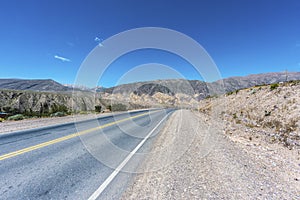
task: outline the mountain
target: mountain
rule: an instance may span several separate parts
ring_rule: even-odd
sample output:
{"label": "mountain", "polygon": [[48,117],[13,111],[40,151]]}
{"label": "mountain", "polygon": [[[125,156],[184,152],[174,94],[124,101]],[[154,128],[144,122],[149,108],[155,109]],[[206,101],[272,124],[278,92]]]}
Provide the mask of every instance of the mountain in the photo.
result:
{"label": "mountain", "polygon": [[[172,79],[166,80],[160,80],[141,82],[120,85],[109,88],[96,87],[91,89],[82,87],[68,87],[56,82],[52,80],[32,80],[10,79],[0,79],[0,112],[6,110],[6,106],[13,110],[26,111],[31,109],[37,112],[43,110],[43,107],[50,107],[54,105],[66,105],[69,110],[84,111],[94,109],[94,105],[100,105],[105,108],[112,104],[124,104],[128,108],[155,107],[198,107],[199,101],[210,96],[218,95],[233,91],[258,85],[263,85],[293,80],[300,80],[300,72],[292,72],[288,73],[271,73],[251,75],[242,77],[232,77],[209,83],[197,80]],[[75,92],[72,92],[74,88]]]}
{"label": "mountain", "polygon": [[246,76],[236,77],[232,77],[220,80],[220,81],[213,82],[212,85],[222,84],[223,81],[224,87],[226,92],[228,92],[245,88],[247,88],[258,85],[265,85],[269,84],[282,82],[296,80],[300,80],[300,72],[278,72],[276,73],[269,73],[255,74]]}
{"label": "mountain", "polygon": [[114,101],[121,100],[125,102],[130,102],[141,105],[150,106],[165,106],[188,107],[196,107],[199,100],[204,99],[209,96],[218,95],[233,91],[260,85],[264,85],[294,80],[300,80],[300,72],[291,72],[287,73],[283,72],[277,73],[270,73],[250,75],[242,77],[232,77],[209,83],[197,80],[171,79],[140,82],[125,84],[105,89],[101,93],[101,97]]}
{"label": "mountain", "polygon": [[125,84],[114,87],[108,88],[103,90],[104,93],[115,94],[127,95],[128,94],[133,93],[140,96],[143,94],[147,94],[151,96],[158,92],[160,93],[172,95],[179,94],[185,94],[191,96],[197,95],[198,96],[202,96],[203,98],[209,93],[207,85],[205,82],[196,80],[173,79],[169,79],[165,80],[158,80],[152,81],[140,82]]}
{"label": "mountain", "polygon": [[[177,94],[179,93],[194,96],[192,95],[197,95],[203,98],[209,95],[220,94],[254,86],[258,85],[262,85],[276,83],[293,80],[300,80],[300,72],[291,72],[287,73],[283,72],[276,73],[269,73],[259,74],[237,77],[232,77],[219,80],[214,82],[208,83],[202,81],[196,80],[173,79],[161,80],[150,81],[144,82],[139,82],[121,85],[109,88],[103,90],[103,92],[113,94],[128,94],[133,92],[135,94],[144,94],[148,92],[151,96],[155,93],[159,91],[163,93],[168,93]],[[155,88],[151,87],[155,84]],[[155,91],[152,90],[155,89]]]}
{"label": "mountain", "polygon": [[189,95],[200,95],[202,98],[212,94],[219,94],[236,90],[251,87],[257,85],[261,85],[294,80],[300,80],[300,72],[280,72],[276,73],[267,73],[236,77],[225,78],[214,82],[208,83],[202,81],[196,80],[172,79],[148,81],[144,82],[139,82],[121,85],[109,88],[98,87],[90,88],[84,86],[64,85],[50,79],[31,80],[21,79],[0,79],[0,89],[22,90],[43,91],[70,91],[74,89],[85,91],[91,91],[120,94],[128,94],[133,92],[140,95],[151,92],[151,96],[158,92],[165,93],[169,93],[172,95],[179,93]]}
{"label": "mountain", "polygon": [[72,90],[72,88],[65,86],[53,80],[49,79],[34,80],[16,79],[0,79],[0,89],[20,90],[24,90],[41,91],[68,91]]}

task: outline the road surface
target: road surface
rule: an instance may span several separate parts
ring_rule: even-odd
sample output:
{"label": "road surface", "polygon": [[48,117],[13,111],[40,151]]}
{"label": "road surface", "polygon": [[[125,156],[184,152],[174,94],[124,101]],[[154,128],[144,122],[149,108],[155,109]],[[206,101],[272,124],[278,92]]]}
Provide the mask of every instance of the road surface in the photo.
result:
{"label": "road surface", "polygon": [[141,159],[140,157],[134,159],[135,153],[146,152],[150,147],[154,137],[164,125],[165,122],[173,111],[171,110],[152,110],[150,111],[141,111],[100,118],[74,124],[68,124],[33,130],[0,135],[0,195],[1,199],[98,199],[104,199],[119,198],[129,182],[135,174],[122,171],[133,171],[138,165]]}

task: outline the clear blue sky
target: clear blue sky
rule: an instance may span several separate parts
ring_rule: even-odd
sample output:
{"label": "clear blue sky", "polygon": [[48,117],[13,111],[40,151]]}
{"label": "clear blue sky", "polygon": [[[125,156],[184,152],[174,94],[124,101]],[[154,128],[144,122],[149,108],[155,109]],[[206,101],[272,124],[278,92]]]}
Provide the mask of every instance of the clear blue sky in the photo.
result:
{"label": "clear blue sky", "polygon": [[[221,75],[225,77],[258,73],[282,71],[286,69],[290,71],[300,71],[300,1],[296,0],[196,0],[129,0],[85,1],[71,0],[67,1],[61,0],[28,0],[24,1],[6,0],[0,0],[0,78],[22,78],[39,79],[50,78],[62,83],[73,83],[80,65],[89,52],[97,45],[95,37],[105,39],[125,30],[141,27],[162,27],[177,30],[191,37],[200,43],[211,56],[219,68]],[[121,75],[134,66],[152,62],[178,67],[185,62],[175,56],[165,52],[153,51],[148,50],[131,54],[116,61],[110,73],[106,73],[103,84],[105,86],[113,86]],[[191,69],[181,72],[189,79],[199,79]]]}

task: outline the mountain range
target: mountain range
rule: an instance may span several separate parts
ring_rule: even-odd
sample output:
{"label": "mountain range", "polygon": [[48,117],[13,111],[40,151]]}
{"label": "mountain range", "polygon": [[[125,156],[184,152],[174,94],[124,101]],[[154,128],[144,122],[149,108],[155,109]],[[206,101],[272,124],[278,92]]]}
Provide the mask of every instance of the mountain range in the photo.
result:
{"label": "mountain range", "polygon": [[300,72],[278,72],[276,73],[267,73],[244,76],[239,76],[222,79],[214,82],[209,83],[197,80],[172,79],[138,82],[120,85],[108,88],[98,87],[94,88],[90,88],[83,86],[67,85],[63,85],[51,79],[35,79],[31,80],[23,79],[0,79],[0,89],[19,90],[44,91],[59,92],[63,92],[75,90],[86,91],[94,91],[108,93],[112,93],[127,94],[133,92],[139,95],[149,93],[151,96],[157,92],[173,94],[180,93],[190,95],[198,94],[204,96],[208,95],[210,93],[214,94],[214,93],[218,94],[250,87],[257,85],[262,85],[294,80],[300,80]]}
{"label": "mountain range", "polygon": [[240,77],[232,77],[209,83],[197,80],[171,79],[140,82],[125,84],[109,88],[98,87],[94,88],[80,87],[72,85],[63,85],[50,79],[42,80],[6,79],[0,79],[0,112],[10,110],[18,111],[22,112],[30,110],[38,112],[45,108],[50,108],[54,105],[65,105],[69,110],[76,111],[83,111],[94,110],[95,105],[99,105],[105,110],[110,104],[124,104],[128,109],[144,107],[158,107],[162,106],[181,107],[197,107],[200,100],[211,96],[223,94],[237,90],[259,85],[263,85],[294,80],[300,80],[300,72],[291,72],[287,73],[281,72],[276,73],[270,73],[251,75]]}

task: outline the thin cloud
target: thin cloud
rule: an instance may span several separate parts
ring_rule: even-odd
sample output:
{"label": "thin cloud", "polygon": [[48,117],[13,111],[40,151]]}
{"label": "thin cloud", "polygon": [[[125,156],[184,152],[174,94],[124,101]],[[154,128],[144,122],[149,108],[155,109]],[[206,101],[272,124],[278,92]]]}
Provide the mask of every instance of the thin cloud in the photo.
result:
{"label": "thin cloud", "polygon": [[71,47],[74,47],[75,46],[74,43],[70,42],[67,42],[67,45]]}
{"label": "thin cloud", "polygon": [[99,46],[103,46],[102,41],[104,40],[98,37],[95,37],[94,41],[98,43]]}
{"label": "thin cloud", "polygon": [[53,57],[64,62],[71,62],[71,60],[67,58],[60,56],[56,55]]}
{"label": "thin cloud", "polygon": [[101,42],[102,40],[100,38],[96,37],[95,38],[94,40],[97,42]]}

